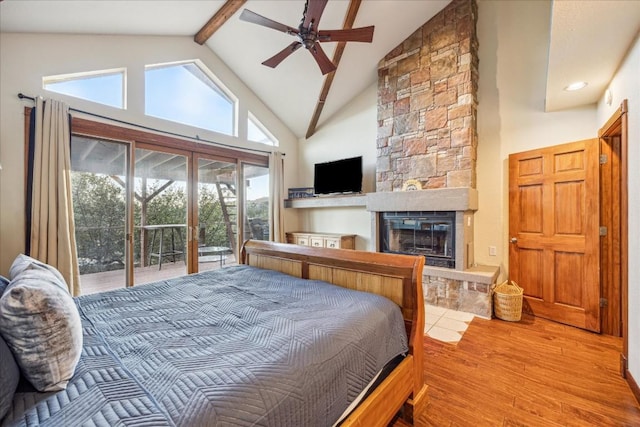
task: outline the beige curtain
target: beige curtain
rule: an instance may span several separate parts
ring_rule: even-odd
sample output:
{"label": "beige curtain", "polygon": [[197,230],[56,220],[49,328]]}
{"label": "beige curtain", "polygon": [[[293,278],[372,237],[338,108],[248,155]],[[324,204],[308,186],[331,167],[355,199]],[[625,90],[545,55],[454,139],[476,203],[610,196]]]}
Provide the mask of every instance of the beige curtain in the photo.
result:
{"label": "beige curtain", "polygon": [[36,101],[34,145],[30,242],[30,256],[57,268],[66,280],[71,294],[75,296],[80,294],[79,274],[71,193],[70,126],[69,108],[66,104],[53,100],[44,100],[38,96]]}
{"label": "beige curtain", "polygon": [[269,204],[269,237],[271,241],[278,242],[285,242],[284,225],[284,189],[283,166],[283,154],[279,152],[272,152],[269,156],[270,197]]}

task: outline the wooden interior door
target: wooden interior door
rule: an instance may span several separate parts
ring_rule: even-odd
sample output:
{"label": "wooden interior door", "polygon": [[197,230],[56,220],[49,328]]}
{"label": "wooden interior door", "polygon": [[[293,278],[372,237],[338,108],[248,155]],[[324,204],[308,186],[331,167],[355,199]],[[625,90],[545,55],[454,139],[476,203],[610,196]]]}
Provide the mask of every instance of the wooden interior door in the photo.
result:
{"label": "wooden interior door", "polygon": [[598,139],[582,141],[510,155],[509,160],[509,217],[510,243],[509,260],[510,278],[524,288],[524,310],[535,315],[596,332],[600,332],[599,219],[599,204]]}

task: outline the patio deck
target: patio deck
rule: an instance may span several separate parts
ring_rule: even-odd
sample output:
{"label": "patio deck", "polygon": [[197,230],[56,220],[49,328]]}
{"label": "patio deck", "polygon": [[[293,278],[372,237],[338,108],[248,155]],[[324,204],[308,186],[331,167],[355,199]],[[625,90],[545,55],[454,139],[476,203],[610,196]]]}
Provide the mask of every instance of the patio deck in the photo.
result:
{"label": "patio deck", "polygon": [[[80,275],[80,282],[82,295],[85,295],[117,289],[125,288],[125,269],[111,271]],[[174,278],[186,274],[186,264],[181,260],[174,262],[163,262],[160,270],[157,265],[145,267],[138,267],[134,268],[134,281],[136,285]],[[227,266],[236,264],[234,255],[230,254],[224,258],[221,264],[219,256],[210,256],[200,257],[199,272],[205,271],[214,270]]]}

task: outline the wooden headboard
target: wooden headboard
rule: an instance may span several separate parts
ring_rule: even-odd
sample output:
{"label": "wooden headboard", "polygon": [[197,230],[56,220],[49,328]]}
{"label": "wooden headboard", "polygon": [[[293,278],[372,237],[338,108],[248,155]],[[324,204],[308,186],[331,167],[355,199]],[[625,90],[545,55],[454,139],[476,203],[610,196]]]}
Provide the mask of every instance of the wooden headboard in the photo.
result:
{"label": "wooden headboard", "polygon": [[241,263],[267,269],[279,271],[296,277],[324,281],[348,288],[383,295],[400,306],[406,323],[411,328],[416,321],[416,307],[423,307],[423,299],[421,282],[424,257],[338,249],[327,249],[254,240],[250,240],[244,243],[241,255]]}
{"label": "wooden headboard", "polygon": [[409,344],[409,352],[413,357],[411,371],[413,371],[413,401],[409,404],[413,407],[418,394],[426,394],[423,377],[424,306],[422,284],[422,274],[424,263],[424,257],[340,249],[329,249],[254,240],[249,240],[244,243],[241,253],[241,263],[253,266],[282,272],[299,278],[321,280],[347,288],[378,294],[386,297],[400,306],[405,322]]}

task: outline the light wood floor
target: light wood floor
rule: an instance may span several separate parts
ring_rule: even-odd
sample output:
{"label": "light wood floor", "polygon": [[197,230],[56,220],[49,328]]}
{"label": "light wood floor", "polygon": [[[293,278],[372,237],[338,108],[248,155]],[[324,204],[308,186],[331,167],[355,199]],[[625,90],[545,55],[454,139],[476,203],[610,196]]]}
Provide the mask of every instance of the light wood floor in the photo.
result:
{"label": "light wood floor", "polygon": [[521,322],[508,322],[475,318],[457,345],[447,344],[425,337],[425,369],[430,401],[425,414],[415,426],[640,426],[640,408],[626,382],[619,374],[619,356],[622,345],[620,338],[595,334],[530,316],[524,316]]}

